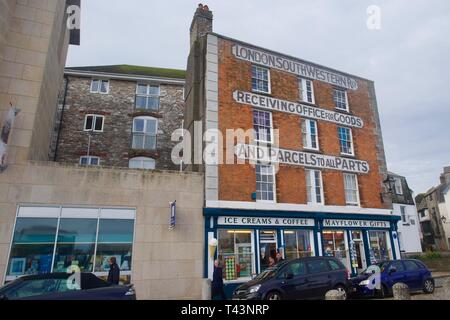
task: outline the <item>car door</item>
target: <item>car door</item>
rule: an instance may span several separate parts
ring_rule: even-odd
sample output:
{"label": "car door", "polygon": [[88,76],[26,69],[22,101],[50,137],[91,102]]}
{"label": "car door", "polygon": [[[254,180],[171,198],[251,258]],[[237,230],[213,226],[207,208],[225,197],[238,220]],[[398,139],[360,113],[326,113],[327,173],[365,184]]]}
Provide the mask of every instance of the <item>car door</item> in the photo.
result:
{"label": "car door", "polygon": [[419,266],[416,262],[409,260],[407,260],[403,261],[406,270],[405,271],[406,277],[405,284],[407,284],[409,288],[413,290],[417,290],[421,289],[423,285],[422,280],[421,268]]}
{"label": "car door", "polygon": [[[281,274],[281,278],[282,276],[280,287],[285,293],[287,299],[292,300],[305,299],[305,294],[308,289],[307,270],[306,266],[305,261],[295,261],[286,266],[286,267]],[[291,274],[292,278],[287,280],[286,275]]]}
{"label": "car door", "polygon": [[308,299],[323,299],[325,296],[331,285],[331,277],[328,265],[326,259],[311,259],[306,262],[308,271],[307,282],[308,290],[304,293]]}
{"label": "car door", "polygon": [[[398,260],[391,262],[391,263],[388,268],[388,274],[389,284],[391,287],[397,283],[405,283],[406,279],[406,275],[404,266],[402,262],[403,261]],[[395,270],[395,272],[392,271]]]}

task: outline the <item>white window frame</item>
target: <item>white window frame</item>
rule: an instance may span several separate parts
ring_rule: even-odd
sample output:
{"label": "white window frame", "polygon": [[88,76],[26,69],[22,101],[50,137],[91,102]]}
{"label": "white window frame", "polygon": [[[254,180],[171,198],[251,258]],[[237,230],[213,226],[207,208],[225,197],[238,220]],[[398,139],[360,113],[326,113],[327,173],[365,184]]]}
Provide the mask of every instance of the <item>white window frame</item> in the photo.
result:
{"label": "white window frame", "polygon": [[[336,109],[342,111],[349,112],[350,109],[348,95],[348,91],[344,89],[333,88],[333,100],[335,108]],[[343,92],[344,94],[345,100],[345,104],[346,108],[345,109],[337,107],[335,97],[335,92]]]}
{"label": "white window frame", "polygon": [[[313,80],[308,79],[304,78],[299,78],[299,89],[300,101],[308,103],[315,104],[315,99],[314,84]],[[311,97],[312,95],[311,101],[308,100],[308,83],[310,84],[311,88]]]}
{"label": "white window frame", "polygon": [[[312,202],[308,200],[308,204],[311,205],[324,205],[325,203],[324,199],[323,178],[322,171],[313,169],[306,169],[305,172],[306,177],[307,197],[311,191],[310,197],[311,197]],[[320,192],[321,202],[317,202],[317,190],[316,179],[315,174],[318,172],[320,176]],[[310,187],[308,184],[308,176],[311,183]]]}
{"label": "white window frame", "polygon": [[[361,206],[360,197],[359,183],[358,179],[358,175],[350,173],[345,173],[343,174],[344,182],[344,186],[346,205],[349,206],[355,206],[359,207]],[[347,192],[351,189],[347,189],[346,182],[346,177],[351,177],[349,176],[354,177],[356,185],[356,189],[354,191],[353,189],[350,191],[354,192],[356,191],[357,202],[349,202],[347,198]]]}
{"label": "white window frame", "polygon": [[[252,91],[258,93],[271,94],[271,73],[269,68],[254,64],[252,64],[251,76],[252,84],[251,82],[252,90]],[[253,68],[256,68],[261,69],[267,71],[268,77],[268,90],[267,92],[263,90],[254,89],[253,86],[253,79],[255,79],[253,76]],[[266,80],[255,78],[260,81],[264,81]]]}
{"label": "white window frame", "polygon": [[[110,80],[106,79],[92,78],[94,79],[91,79],[90,93],[103,94],[109,94],[110,88]],[[101,90],[102,86],[100,85],[104,82],[106,82],[107,83],[106,88],[107,91],[106,92],[102,92]],[[99,83],[98,89],[96,91],[92,89],[95,81],[98,81]]]}
{"label": "white window frame", "polygon": [[[145,136],[149,136],[152,134],[147,133],[146,130],[148,123],[149,120],[155,120],[156,123],[154,137],[155,135],[155,149],[152,149],[148,151],[153,151],[157,150],[158,146],[157,140],[158,134],[158,130],[159,122],[157,118],[146,116],[139,116],[141,117],[137,117],[133,118],[132,135],[132,147],[133,147],[134,137],[135,134],[142,134]],[[145,131],[141,132],[136,131],[135,124],[136,119],[137,120],[144,120],[145,122],[144,126],[144,130]],[[138,149],[132,148],[132,149],[137,150],[142,150]],[[148,149],[141,149],[143,150],[147,150]]]}
{"label": "white window frame", "polygon": [[[319,140],[319,136],[318,123],[316,120],[306,119],[302,119],[301,121],[302,141],[304,150],[305,149],[313,150],[318,151],[320,150]],[[315,141],[314,141],[316,144],[316,148],[312,147],[313,143],[311,131],[311,123],[315,123],[316,134]],[[305,141],[306,139],[306,143],[305,145]]]}
{"label": "white window frame", "polygon": [[[276,177],[276,173],[275,166],[273,165],[256,164],[255,169],[255,171],[256,175],[258,171],[257,166],[270,167],[271,167],[273,180],[273,200],[266,200],[258,199],[258,196],[256,200],[256,201],[262,203],[277,203],[277,192]],[[261,183],[268,184],[268,183],[260,181],[258,181],[256,178],[256,186],[258,186],[258,183]],[[256,189],[257,194],[258,192],[258,187]]]}
{"label": "white window frame", "polygon": [[[155,170],[156,168],[156,160],[152,158],[146,157],[137,157],[129,159],[129,167],[130,169],[145,170]],[[143,164],[144,164],[145,161],[152,161],[154,166],[154,167],[150,169],[144,168]],[[133,161],[137,161],[141,162],[142,166],[138,168],[131,168],[131,162]]]}
{"label": "white window frame", "polygon": [[[105,118],[106,117],[102,115],[90,114],[86,114],[85,116],[84,127],[84,131],[87,132],[100,132],[98,133],[104,132]],[[96,130],[95,127],[97,117],[102,119],[102,130]],[[87,121],[88,117],[92,117],[93,118],[92,123],[92,129],[88,129],[86,128],[87,124]]]}
{"label": "white window frame", "polygon": [[[101,158],[96,156],[81,156],[79,162],[80,165],[93,166],[100,166],[101,160]],[[92,162],[93,159],[97,159],[98,160],[98,164],[97,165],[93,165]],[[87,159],[87,164],[82,164],[82,160],[85,159]]]}
{"label": "white window frame", "polygon": [[402,195],[404,194],[403,190],[402,181],[400,178],[394,178],[394,186],[396,195]]}
{"label": "white window frame", "polygon": [[403,224],[405,225],[409,225],[410,223],[410,221],[408,221],[408,217],[407,208],[406,206],[400,206],[400,213],[402,220]]}
{"label": "white window frame", "polygon": [[[338,135],[340,151],[341,155],[354,156],[355,156],[355,150],[354,145],[353,132],[351,128],[345,127],[338,127]],[[342,152],[341,138],[339,133],[340,133],[339,131],[341,128],[349,131],[349,134],[351,146],[351,151],[350,153],[346,153]]]}
{"label": "white window frame", "polygon": [[[160,110],[161,86],[156,84],[138,83],[137,82],[136,88],[135,109],[138,110],[143,110],[158,111]],[[158,106],[157,110],[155,110],[148,108],[138,108],[136,104],[137,100],[137,97],[143,97],[147,99],[148,98],[154,97],[158,98]],[[146,94],[142,94],[138,93],[139,86],[146,86],[147,90]],[[158,94],[150,94],[150,87],[157,87],[158,89]]]}
{"label": "white window frame", "polygon": [[[254,134],[254,138],[255,142],[266,144],[272,144],[274,140],[274,136],[273,119],[273,115],[271,112],[267,111],[266,111],[255,109],[254,108],[252,113],[253,119],[253,128],[255,131]],[[266,129],[269,128],[269,127],[258,125],[254,122],[254,116],[255,112],[263,113],[271,115],[270,116],[270,141],[266,141],[258,139],[257,140],[257,135],[256,133],[255,126],[258,126],[258,128],[262,128]]]}

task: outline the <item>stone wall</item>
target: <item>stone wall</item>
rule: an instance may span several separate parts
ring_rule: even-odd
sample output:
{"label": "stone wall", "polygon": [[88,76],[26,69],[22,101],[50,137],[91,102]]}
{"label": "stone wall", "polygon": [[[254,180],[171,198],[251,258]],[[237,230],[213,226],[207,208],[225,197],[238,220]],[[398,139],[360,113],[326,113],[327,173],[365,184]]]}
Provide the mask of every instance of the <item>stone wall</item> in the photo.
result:
{"label": "stone wall", "polygon": [[[128,167],[129,159],[135,156],[148,156],[156,159],[156,165],[157,169],[177,170],[179,168],[171,162],[171,152],[175,143],[171,142],[171,136],[173,131],[181,127],[183,116],[183,87],[174,85],[161,85],[161,100],[159,112],[145,114],[159,119],[157,143],[157,151],[148,153],[140,151],[131,150],[133,117],[141,114],[137,112],[134,105],[137,82],[110,79],[109,94],[90,93],[91,78],[68,76],[69,81],[65,107],[63,103],[64,93],[60,94],[59,110],[55,117],[57,124],[62,117],[61,127],[55,126],[53,142],[57,141],[58,131],[60,136],[58,145],[53,144],[53,148],[56,148],[56,161],[65,163],[78,164],[81,156],[85,156],[87,152],[89,139],[88,133],[84,131],[84,123],[86,114],[96,114],[105,116],[104,132],[98,133],[92,133],[90,155],[101,157],[101,165],[120,167]],[[55,149],[49,152],[54,153]]]}
{"label": "stone wall", "polygon": [[0,60],[3,60],[3,53],[7,38],[7,33],[11,19],[13,11],[14,11],[16,0],[0,0]]}
{"label": "stone wall", "polygon": [[[12,165],[1,175],[0,190],[0,283],[3,283],[18,204],[122,207],[135,208],[137,213],[132,266],[132,282],[136,285],[138,299],[200,299],[202,282],[204,237],[204,225],[202,213],[203,201],[203,175],[196,173],[183,173],[164,171],[142,171],[138,170],[71,166],[53,163],[32,163],[24,165]],[[169,202],[177,200],[177,225],[175,230],[168,231],[170,209]]]}

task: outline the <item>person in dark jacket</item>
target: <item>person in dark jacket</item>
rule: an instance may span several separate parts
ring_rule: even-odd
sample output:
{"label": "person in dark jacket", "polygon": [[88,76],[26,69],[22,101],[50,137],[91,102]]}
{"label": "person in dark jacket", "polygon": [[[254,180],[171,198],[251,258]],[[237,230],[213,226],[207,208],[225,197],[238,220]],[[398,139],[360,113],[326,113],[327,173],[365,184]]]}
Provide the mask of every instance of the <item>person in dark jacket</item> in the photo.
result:
{"label": "person in dark jacket", "polygon": [[218,260],[217,259],[214,263],[214,268],[212,284],[212,300],[214,300],[219,297],[223,300],[227,300],[227,298],[224,291],[223,272],[223,271]]}
{"label": "person in dark jacket", "polygon": [[120,269],[118,265],[115,257],[111,257],[108,262],[109,262],[110,268],[108,275],[108,277],[107,282],[112,284],[115,285],[119,285],[120,277]]}

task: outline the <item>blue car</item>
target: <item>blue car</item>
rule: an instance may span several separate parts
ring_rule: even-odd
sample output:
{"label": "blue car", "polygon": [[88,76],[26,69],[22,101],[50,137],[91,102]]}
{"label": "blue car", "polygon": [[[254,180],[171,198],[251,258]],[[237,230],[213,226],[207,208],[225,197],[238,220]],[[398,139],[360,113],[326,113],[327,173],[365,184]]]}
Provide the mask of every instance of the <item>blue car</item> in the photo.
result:
{"label": "blue car", "polygon": [[[428,294],[432,294],[435,289],[435,282],[429,269],[419,260],[408,259],[402,260],[382,262],[371,266],[359,275],[351,279],[353,288],[352,293],[353,296],[373,296],[381,298],[392,295],[392,287],[397,283],[402,283],[407,284],[411,292],[418,291],[422,291]],[[379,280],[379,285],[375,286],[377,279]]]}
{"label": "blue car", "polygon": [[0,289],[0,300],[136,300],[136,295],[133,285],[112,285],[90,273],[80,273],[78,278],[75,278],[74,274],[60,273],[54,273],[52,274],[25,276],[21,277],[14,281],[9,283]]}

